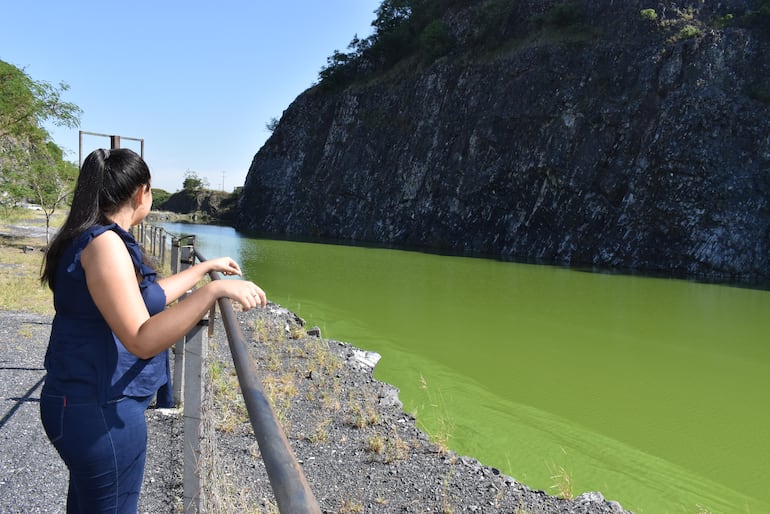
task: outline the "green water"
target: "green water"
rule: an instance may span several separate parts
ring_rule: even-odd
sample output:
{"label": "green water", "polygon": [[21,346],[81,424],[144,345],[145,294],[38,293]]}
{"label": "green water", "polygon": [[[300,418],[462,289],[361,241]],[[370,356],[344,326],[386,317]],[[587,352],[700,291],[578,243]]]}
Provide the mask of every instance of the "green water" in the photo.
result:
{"label": "green water", "polygon": [[389,250],[241,238],[230,228],[168,224],[168,231],[198,233],[198,247],[207,258],[228,253],[241,261],[247,276],[264,287],[270,299],[298,313],[327,336],[382,354],[375,376],[400,388],[400,398],[430,434],[449,434],[452,449],[498,468],[531,487],[556,494],[554,475],[570,475],[574,494],[596,490],[638,513],[770,513],[770,315],[770,292],[663,279],[589,273],[559,268]]}

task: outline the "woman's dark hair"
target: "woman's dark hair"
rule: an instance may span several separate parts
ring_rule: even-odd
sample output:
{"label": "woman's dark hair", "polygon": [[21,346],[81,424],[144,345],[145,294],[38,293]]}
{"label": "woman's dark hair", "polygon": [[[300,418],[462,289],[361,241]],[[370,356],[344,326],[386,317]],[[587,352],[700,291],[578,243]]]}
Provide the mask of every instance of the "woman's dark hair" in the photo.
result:
{"label": "woman's dark hair", "polygon": [[83,162],[77,181],[69,214],[65,222],[49,246],[44,259],[41,283],[47,283],[53,291],[58,262],[70,242],[90,227],[99,224],[105,225],[111,223],[108,216],[118,210],[142,186],[149,186],[151,179],[149,168],[141,157],[129,149],[97,149],[90,153]]}

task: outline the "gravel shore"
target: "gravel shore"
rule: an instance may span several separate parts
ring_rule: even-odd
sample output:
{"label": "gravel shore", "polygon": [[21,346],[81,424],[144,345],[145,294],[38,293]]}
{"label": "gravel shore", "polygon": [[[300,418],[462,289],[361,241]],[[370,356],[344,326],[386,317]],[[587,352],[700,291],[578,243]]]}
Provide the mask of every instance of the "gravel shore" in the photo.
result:
{"label": "gravel shore", "polygon": [[[373,366],[378,357],[347,344],[308,334],[299,317],[272,303],[266,309],[236,314],[264,386],[323,512],[419,513],[497,512],[506,513],[625,513],[618,503],[605,500],[600,493],[586,493],[573,500],[560,499],[532,489],[469,457],[460,456],[428,439],[398,402],[396,389],[372,378]],[[66,469],[45,437],[39,422],[38,405],[40,389],[45,373],[42,365],[51,319],[30,313],[1,311],[0,322],[0,513],[33,512],[63,512],[66,494]],[[213,407],[208,415],[215,429],[211,458],[207,464],[207,512],[277,512],[275,501],[239,392],[222,323],[216,318],[209,357],[209,378]],[[182,511],[182,415],[149,409],[147,415],[150,442],[140,512],[153,513]]]}

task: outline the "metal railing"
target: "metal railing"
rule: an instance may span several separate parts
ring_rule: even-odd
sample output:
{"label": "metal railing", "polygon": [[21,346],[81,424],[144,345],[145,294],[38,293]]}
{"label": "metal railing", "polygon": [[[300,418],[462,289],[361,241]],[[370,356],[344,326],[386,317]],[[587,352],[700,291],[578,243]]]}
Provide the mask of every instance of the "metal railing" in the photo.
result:
{"label": "metal railing", "polygon": [[[258,377],[258,373],[229,299],[221,298],[218,303],[235,369],[249,417],[280,513],[321,513],[320,509],[301,468],[275,415]],[[201,458],[205,459],[201,447],[201,406],[204,395],[202,377],[207,348],[206,332],[202,328],[208,325],[210,335],[214,318],[212,314],[207,321],[203,320],[181,341],[175,345],[174,376],[174,401],[184,405],[185,461],[184,486],[185,512],[194,513],[201,510]],[[201,262],[207,259],[194,249],[194,236],[171,236],[171,253],[170,268],[173,273],[193,264],[196,259]],[[137,240],[147,252],[159,257],[161,267],[165,267],[167,233],[163,228],[143,225],[137,226]],[[208,274],[212,280],[221,280],[220,273],[212,272]],[[191,243],[182,246],[182,240]]]}

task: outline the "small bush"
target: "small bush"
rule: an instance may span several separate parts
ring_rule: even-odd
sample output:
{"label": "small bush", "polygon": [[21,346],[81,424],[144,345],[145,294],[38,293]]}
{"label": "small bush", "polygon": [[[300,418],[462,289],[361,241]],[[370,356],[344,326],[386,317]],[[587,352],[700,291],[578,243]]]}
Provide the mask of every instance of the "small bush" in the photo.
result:
{"label": "small bush", "polygon": [[445,55],[451,51],[454,46],[454,40],[446,26],[441,20],[435,20],[428,25],[423,31],[420,37],[421,48],[425,56],[426,62],[431,62],[440,57]]}
{"label": "small bush", "polygon": [[693,25],[687,24],[679,31],[678,36],[678,40],[690,39],[697,36],[701,34],[701,30]]}
{"label": "small bush", "polygon": [[380,454],[384,451],[385,447],[385,441],[381,435],[376,433],[366,439],[366,450],[373,453]]}
{"label": "small bush", "polygon": [[656,21],[658,19],[658,15],[656,11],[653,9],[649,8],[647,9],[642,9],[640,12],[642,18],[646,20],[652,21]]}
{"label": "small bush", "polygon": [[734,26],[735,22],[735,16],[730,13],[725,15],[714,20],[711,24],[714,28],[718,29],[722,29]]}

